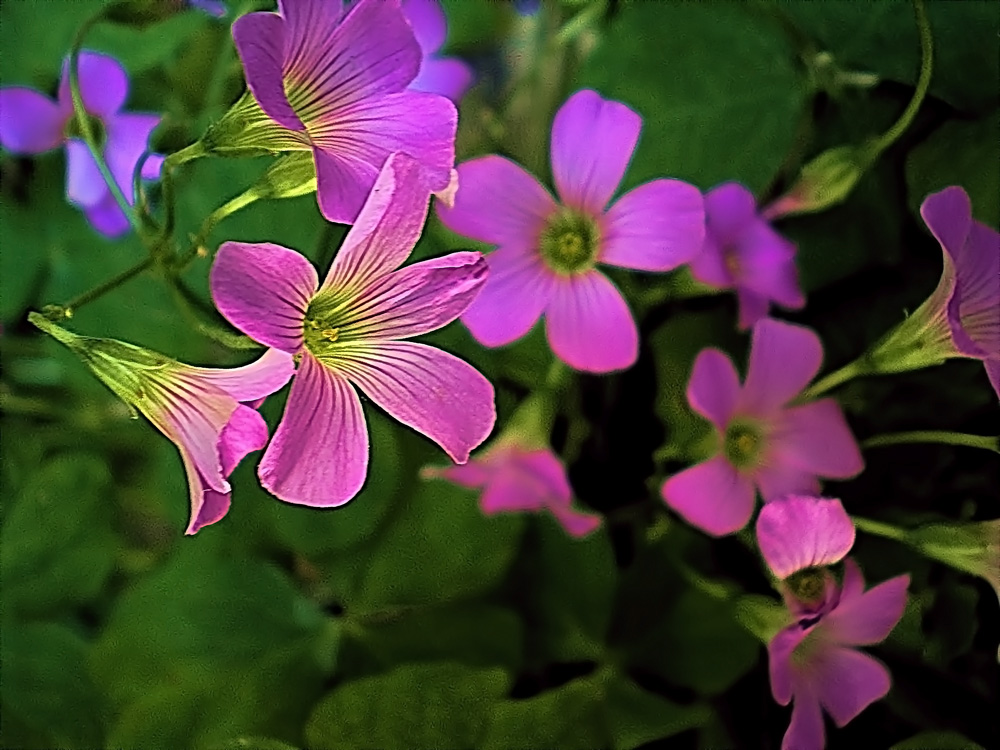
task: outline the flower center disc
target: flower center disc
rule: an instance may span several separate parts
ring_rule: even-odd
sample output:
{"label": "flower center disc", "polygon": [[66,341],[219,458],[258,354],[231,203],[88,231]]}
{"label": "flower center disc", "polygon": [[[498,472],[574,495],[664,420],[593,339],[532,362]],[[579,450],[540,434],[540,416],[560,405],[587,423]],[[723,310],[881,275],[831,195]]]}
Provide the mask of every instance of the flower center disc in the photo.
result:
{"label": "flower center disc", "polygon": [[804,604],[811,605],[818,604],[824,597],[826,586],[826,571],[816,567],[809,567],[794,573],[785,580],[785,584],[793,595]]}
{"label": "flower center disc", "polygon": [[311,301],[306,312],[303,335],[305,346],[315,357],[320,358],[332,355],[335,344],[342,340],[341,330],[347,322],[344,306],[335,299],[322,294]]}
{"label": "flower center disc", "polygon": [[[101,119],[87,113],[85,116],[98,148],[102,150],[106,142],[106,130]],[[64,136],[67,138],[73,138],[84,140],[82,131],[75,115],[68,120],[64,129]]]}
{"label": "flower center disc", "polygon": [[738,468],[748,468],[757,464],[763,445],[762,437],[758,429],[753,426],[742,423],[733,423],[728,426],[725,434],[723,450],[726,457],[732,465]]}
{"label": "flower center disc", "polygon": [[572,274],[587,270],[595,264],[599,245],[600,235],[596,222],[590,217],[564,208],[552,216],[540,235],[540,250],[542,258],[551,269],[561,274]]}

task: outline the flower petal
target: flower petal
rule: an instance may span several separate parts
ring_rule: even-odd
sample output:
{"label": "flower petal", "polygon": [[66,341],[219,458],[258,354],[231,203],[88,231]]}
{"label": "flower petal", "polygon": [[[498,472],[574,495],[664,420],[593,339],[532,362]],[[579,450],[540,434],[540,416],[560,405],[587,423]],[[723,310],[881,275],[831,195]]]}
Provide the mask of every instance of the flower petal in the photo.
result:
{"label": "flower petal", "polygon": [[717,186],[705,194],[705,209],[708,232],[717,239],[720,245],[725,245],[733,242],[739,234],[752,223],[758,220],[756,201],[752,193],[743,185],[730,181]]}
{"label": "flower petal", "polygon": [[509,448],[500,453],[491,452],[491,458],[494,465],[494,475],[481,501],[483,512],[489,514],[507,511],[537,511],[546,508],[569,508],[572,492],[563,464],[550,450],[544,449],[528,451],[518,448]]}
{"label": "flower petal", "polygon": [[237,400],[243,402],[253,402],[272,394],[283,387],[291,378],[294,373],[294,364],[292,355],[277,349],[268,349],[260,358],[246,365],[233,368],[193,368],[201,378],[205,379]]}
{"label": "flower petal", "polygon": [[319,207],[325,219],[331,222],[349,224],[358,222],[360,212],[378,175],[378,171],[374,165],[360,159],[343,154],[334,154],[318,149],[313,150],[317,179],[317,198]]}
{"label": "flower petal", "polygon": [[825,746],[825,730],[820,703],[811,687],[803,685],[796,685],[794,701],[790,724],[783,737],[781,750],[822,750]]}
{"label": "flower petal", "polygon": [[[128,91],[128,80],[126,71],[118,61],[107,55],[86,51],[82,51],[78,59],[78,75],[81,95],[86,112],[106,120],[117,113],[125,103]],[[69,58],[64,63],[58,94],[60,106],[67,112],[73,112],[72,97],[69,78]]]}
{"label": "flower petal", "polygon": [[425,478],[440,478],[463,487],[475,489],[485,487],[494,475],[494,468],[488,461],[481,459],[470,461],[461,465],[451,465],[444,467],[425,467],[420,474]]}
{"label": "flower petal", "polygon": [[900,620],[906,605],[909,576],[905,575],[890,579],[855,597],[844,600],[823,620],[822,625],[829,640],[844,645],[871,645],[883,641]]}
{"label": "flower petal", "polygon": [[248,87],[263,111],[283,127],[296,131],[305,131],[305,126],[288,101],[283,81],[283,63],[286,40],[286,23],[281,16],[268,12],[253,12],[241,16],[233,23],[232,30],[234,42],[243,67]]}
{"label": "flower petal", "polygon": [[609,279],[595,269],[581,274],[553,277],[551,299],[546,310],[546,332],[552,350],[562,361],[579,370],[597,373],[602,373],[629,368],[638,358],[638,333],[634,319],[620,292]]}
{"label": "flower petal", "polygon": [[965,190],[955,185],[928,196],[921,205],[920,212],[927,226],[947,254],[954,258],[958,256],[966,242],[972,223],[971,202]]}
{"label": "flower petal", "polygon": [[308,354],[304,353],[281,421],[258,468],[258,475],[263,487],[286,502],[317,507],[339,506],[351,500],[362,488],[367,473],[369,446],[367,430],[359,398],[347,380]]}
{"label": "flower petal", "polygon": [[571,507],[556,506],[549,509],[552,514],[569,536],[576,538],[582,538],[595,531],[602,525],[603,519],[600,515],[577,510]]}
{"label": "flower petal", "polygon": [[819,371],[823,356],[822,345],[818,336],[811,329],[768,318],[757,323],[753,328],[748,368],[740,406],[755,416],[766,416],[798,395]]}
{"label": "flower petal", "polygon": [[107,191],[102,199],[94,205],[82,209],[89,222],[96,231],[108,237],[117,237],[127,232],[132,228],[128,219],[122,211],[111,192]]}
{"label": "flower petal", "polygon": [[687,398],[692,409],[712,422],[720,431],[724,431],[734,412],[740,390],[738,375],[730,358],[720,350],[709,348],[700,351],[695,360],[687,389]]}
{"label": "flower petal", "polygon": [[855,476],[863,470],[864,462],[859,449],[837,401],[830,397],[818,401],[786,409],[775,419],[770,441],[776,454],[780,454],[780,461],[820,477],[843,479]]}
{"label": "flower petal", "polygon": [[444,44],[447,33],[447,23],[445,14],[438,0],[403,0],[401,4],[402,11],[411,27],[422,52],[427,55],[437,51]]}
{"label": "flower petal", "polygon": [[48,97],[31,89],[19,87],[5,87],[0,90],[0,146],[14,154],[35,154],[55,148],[63,142],[67,115],[57,104]]}
{"label": "flower petal", "polygon": [[410,90],[439,94],[446,97],[457,104],[475,80],[475,75],[472,68],[460,59],[450,58],[425,58],[422,63],[420,71],[417,76],[409,86]]}
{"label": "flower petal", "polygon": [[764,220],[756,220],[737,236],[735,250],[739,271],[737,284],[778,303],[784,307],[794,309],[804,306],[805,299],[799,285],[795,262],[796,246],[776,232]]}
{"label": "flower petal", "polygon": [[779,579],[784,579],[796,572],[811,567],[827,566],[838,562],[845,557],[853,545],[855,538],[854,526],[839,500],[804,496],[789,496],[764,504],[756,523],[756,534],[760,551],[772,573]]}
{"label": "flower petal", "polygon": [[219,442],[219,452],[223,475],[228,477],[243,458],[251,452],[264,448],[268,441],[269,436],[266,423],[257,411],[241,404],[233,413],[221,434]]}
{"label": "flower petal", "polygon": [[954,256],[956,279],[954,293],[948,303],[948,319],[955,343],[964,354],[985,358],[1000,358],[1000,249],[1000,233],[979,222],[973,222],[966,241],[959,253]]}
{"label": "flower petal", "polygon": [[468,460],[469,452],[483,441],[493,428],[496,416],[493,386],[472,366],[448,353],[426,345],[409,342],[383,342],[351,352],[349,361],[340,365],[345,373],[373,401],[397,420],[436,441],[457,464]]}
{"label": "flower petal", "polygon": [[678,180],[659,179],[642,185],[628,192],[609,209],[604,221],[605,236],[602,241],[598,262],[643,271],[667,271],[693,259],[701,249],[705,233],[703,200],[699,189]]}
{"label": "flower petal", "polygon": [[823,708],[831,715],[838,727],[843,727],[869,705],[887,695],[891,685],[890,673],[879,661],[868,655],[850,648],[828,647],[814,654],[804,669],[808,669],[808,679]]}
{"label": "flower petal", "polygon": [[553,123],[551,137],[551,151],[553,175],[557,191],[563,203],[571,207],[594,213],[602,212],[620,183],[637,143],[642,122],[638,114],[622,103],[604,99],[594,90],[581,90],[569,97],[556,114]]}
{"label": "flower petal", "polygon": [[690,262],[690,270],[694,278],[706,284],[722,288],[728,288],[733,287],[735,283],[732,275],[726,264],[723,249],[718,239],[709,228],[706,232],[702,246],[699,252]]}
{"label": "flower petal", "polygon": [[755,495],[750,480],[738,472],[720,455],[685,470],[668,479],[661,491],[666,503],[689,523],[714,536],[721,536],[738,531],[748,523],[753,512]]}
{"label": "flower petal", "polygon": [[84,208],[97,206],[109,193],[107,186],[94,159],[85,143],[81,140],[73,138],[66,141],[67,155],[67,198],[73,203]]}
{"label": "flower petal", "polygon": [[758,322],[767,317],[770,307],[770,303],[767,297],[745,288],[737,287],[737,297],[739,310],[738,315],[738,328],[742,331],[752,328]]}
{"label": "flower petal", "polygon": [[781,630],[768,642],[769,675],[772,694],[776,702],[780,705],[788,705],[793,696],[794,686],[794,678],[791,662],[791,655],[810,631],[802,628],[796,623]]}
{"label": "flower petal", "polygon": [[127,200],[130,204],[134,202],[133,179],[134,170],[143,153],[148,149],[149,137],[160,121],[159,115],[139,114],[119,114],[106,121],[107,141],[105,148],[105,158],[111,172]]}
{"label": "flower petal", "polygon": [[[215,523],[223,518],[228,511],[231,503],[231,492],[220,492],[210,489],[204,489],[201,494],[201,501],[198,505],[197,510],[192,515],[184,534],[192,535],[204,527]],[[189,483],[191,479],[189,474]]]}
{"label": "flower petal", "polygon": [[437,214],[446,227],[459,234],[481,241],[495,244],[537,248],[540,235],[548,218],[556,209],[556,203],[546,189],[530,174],[517,164],[503,157],[491,155],[464,162],[457,167],[459,186],[452,209],[436,204]]}
{"label": "flower petal", "polygon": [[753,472],[753,480],[757,487],[763,500],[767,502],[789,494],[818,495],[820,490],[820,484],[815,475],[805,470],[790,465],[773,457],[768,457],[764,464]]}
{"label": "flower petal", "polygon": [[303,327],[306,310],[317,286],[317,273],[308,260],[293,250],[270,243],[226,242],[220,247],[210,273],[210,282],[213,300],[220,311],[231,323],[256,341],[289,353],[296,353],[303,345]]}
{"label": "flower petal", "polygon": [[485,256],[489,272],[481,291],[462,316],[462,321],[481,345],[491,347],[502,346],[522,337],[535,325],[550,300],[555,277],[544,265],[534,249],[514,246],[505,246]]}

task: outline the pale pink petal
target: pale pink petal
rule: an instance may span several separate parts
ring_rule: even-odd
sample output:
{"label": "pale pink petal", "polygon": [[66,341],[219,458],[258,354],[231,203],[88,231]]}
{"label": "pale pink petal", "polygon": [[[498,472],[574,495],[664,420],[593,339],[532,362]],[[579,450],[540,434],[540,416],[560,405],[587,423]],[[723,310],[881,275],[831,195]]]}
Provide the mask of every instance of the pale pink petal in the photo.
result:
{"label": "pale pink petal", "polygon": [[774,500],[788,494],[818,495],[820,490],[820,484],[815,475],[810,472],[788,464],[774,457],[767,457],[763,465],[753,471],[753,480],[765,502]]}
{"label": "pale pink petal", "polygon": [[556,203],[546,189],[530,174],[520,166],[503,157],[491,155],[465,162],[457,166],[459,186],[452,209],[437,203],[436,210],[443,224],[454,232],[480,241],[501,245],[537,248],[540,235],[548,219],[556,210]]}
{"label": "pale pink petal", "polygon": [[753,328],[747,375],[744,385],[741,406],[755,416],[767,416],[799,394],[819,371],[823,356],[822,345],[818,336],[811,329],[767,318],[757,323]]}
{"label": "pale pink petal", "polygon": [[463,465],[452,465],[444,467],[428,467],[421,471],[424,478],[440,478],[466,488],[484,488],[494,475],[494,467],[485,460],[471,460]]}
{"label": "pale pink petal", "polygon": [[233,413],[221,434],[218,447],[223,476],[228,477],[243,458],[251,452],[264,448],[268,441],[268,433],[267,426],[260,414],[248,406],[240,405]]}
{"label": "pale pink petal", "polygon": [[854,526],[839,500],[806,496],[789,496],[764,504],[756,523],[758,546],[768,566],[777,578],[782,579],[807,568],[832,565],[845,557],[853,545],[855,538]]}
{"label": "pale pink petal", "polygon": [[476,369],[451,354],[426,345],[409,342],[381,342],[376,345],[359,347],[346,356],[343,371],[373,401],[397,420],[436,441],[457,464],[467,461],[471,450],[480,444],[492,430],[496,416],[493,386]]}
{"label": "pale pink petal", "polygon": [[884,640],[902,617],[907,599],[909,576],[905,575],[887,580],[857,597],[842,602],[821,622],[827,639],[845,645],[872,645]]}
{"label": "pale pink petal", "polygon": [[85,143],[81,140],[73,138],[66,141],[67,155],[67,197],[73,203],[85,208],[96,206],[109,194],[108,188],[93,157]]}
{"label": "pale pink petal", "polygon": [[662,489],[663,498],[669,506],[689,523],[713,536],[721,536],[738,531],[748,523],[753,512],[755,496],[751,481],[741,474],[720,455],[683,471],[668,479]]}
{"label": "pale pink petal", "polygon": [[769,675],[772,694],[776,702],[780,705],[787,705],[792,700],[794,689],[794,676],[791,662],[792,654],[809,632],[797,623],[780,630],[768,643]]}
{"label": "pale pink petal", "polygon": [[745,228],[758,219],[756,202],[752,193],[740,183],[730,182],[719,185],[705,194],[705,210],[709,233],[716,238],[720,246],[732,243]]}
{"label": "pale pink petal", "polygon": [[485,488],[480,500],[480,506],[483,513],[487,515],[512,512],[536,512],[548,508],[548,497],[544,487],[529,475],[510,466],[502,466],[497,469]]}
{"label": "pale pink petal", "polygon": [[825,730],[821,708],[819,700],[811,686],[804,684],[800,681],[795,687],[795,695],[790,724],[783,738],[781,750],[822,750],[825,746]]}
{"label": "pale pink petal", "polygon": [[837,401],[830,397],[811,403],[786,409],[773,421],[770,442],[775,455],[780,456],[780,461],[820,477],[842,479],[856,476],[864,469],[864,460]]}
{"label": "pale pink petal", "polygon": [[[128,93],[128,80],[126,72],[120,63],[110,56],[88,51],[82,51],[78,59],[78,77],[81,96],[86,112],[104,119],[109,118],[117,113],[124,104]],[[58,94],[59,103],[64,112],[72,112],[73,108],[69,76],[69,59],[64,62]]]}
{"label": "pale pink petal", "polygon": [[0,90],[0,146],[13,154],[34,154],[49,150],[61,145],[64,139],[64,130],[67,118],[58,105],[48,97],[31,89],[19,87],[5,87]]}
{"label": "pale pink petal", "polygon": [[410,24],[417,41],[424,55],[435,52],[444,44],[447,33],[447,23],[445,14],[438,0],[402,0],[401,7],[404,15]]}
{"label": "pale pink petal", "polygon": [[234,325],[257,342],[294,354],[302,347],[305,314],[318,282],[316,271],[308,260],[293,250],[270,243],[225,242],[219,249],[210,274],[212,297],[221,313]]}
{"label": "pale pink petal", "polygon": [[369,449],[367,429],[358,396],[346,378],[322,364],[308,353],[304,353],[281,421],[258,468],[258,474],[263,487],[286,502],[317,507],[339,506],[351,500],[363,486],[367,472]]}
{"label": "pale pink petal", "polygon": [[254,402],[275,392],[284,386],[291,378],[294,373],[294,363],[292,355],[277,349],[268,349],[260,358],[246,365],[232,368],[193,368],[201,378],[211,383],[237,400],[243,402]]}
{"label": "pale pink petal", "polygon": [[551,152],[553,175],[558,194],[565,205],[592,213],[602,212],[620,183],[637,144],[642,121],[638,114],[622,103],[604,99],[594,90],[581,90],[572,95],[561,107],[554,118],[551,135]]}
{"label": "pale pink petal", "polygon": [[475,79],[474,71],[468,64],[456,58],[425,58],[422,63],[420,72],[409,86],[410,90],[439,94],[457,103],[473,83]]}
{"label": "pale pink petal", "polygon": [[738,375],[730,358],[719,350],[711,348],[700,351],[695,360],[687,389],[687,399],[693,410],[710,420],[720,431],[724,431],[733,415],[740,391],[740,385]]}
{"label": "pale pink petal", "polygon": [[235,46],[243,66],[248,87],[263,111],[283,127],[296,131],[302,131],[306,128],[289,102],[284,87],[282,70],[285,40],[286,24],[279,15],[267,12],[256,12],[243,15],[233,23],[232,30]]}
{"label": "pale pink petal", "polygon": [[634,319],[620,292],[608,278],[596,270],[569,276],[553,276],[551,299],[546,309],[546,333],[553,352],[566,363],[579,370],[597,373],[602,373],[629,368],[638,358],[638,333]]}
{"label": "pale pink petal", "polygon": [[869,705],[887,695],[891,685],[890,675],[884,665],[872,657],[854,649],[830,646],[811,654],[808,664],[803,666],[803,671],[808,670],[808,679],[823,708],[831,715],[838,727],[843,727]]}
{"label": "pale pink petal", "polygon": [[602,239],[598,262],[643,271],[665,272],[693,259],[701,249],[705,233],[703,200],[699,189],[678,180],[660,179],[642,185],[627,193],[610,208],[603,221],[605,235]]}
{"label": "pale pink petal", "polygon": [[603,521],[600,515],[577,510],[571,507],[556,506],[549,509],[552,514],[564,529],[567,534],[575,538],[581,538],[590,534],[600,527]]}

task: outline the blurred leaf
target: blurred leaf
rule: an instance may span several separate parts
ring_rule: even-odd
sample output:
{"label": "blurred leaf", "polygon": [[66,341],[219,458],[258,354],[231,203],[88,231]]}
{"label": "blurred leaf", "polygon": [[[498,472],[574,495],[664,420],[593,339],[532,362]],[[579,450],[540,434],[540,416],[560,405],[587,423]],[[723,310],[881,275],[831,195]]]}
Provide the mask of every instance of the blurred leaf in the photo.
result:
{"label": "blurred leaf", "polygon": [[103,23],[95,27],[86,38],[84,48],[107,53],[118,59],[130,74],[134,75],[177,58],[184,46],[193,35],[212,22],[205,14],[194,12],[178,14],[150,27],[142,28],[118,24]]}
{"label": "blurred leaf", "polygon": [[665,738],[702,725],[709,719],[710,711],[706,706],[699,704],[683,706],[641,689],[633,682],[623,677],[616,677],[607,684],[606,707],[612,740],[612,747],[616,750],[632,750],[655,740]]}
{"label": "blurred leaf", "polygon": [[976,611],[979,598],[978,589],[962,582],[940,587],[930,608],[924,612],[924,658],[946,667],[953,659],[968,652],[972,645],[978,626]]}
{"label": "blurred leaf", "polygon": [[760,595],[749,594],[739,597],[735,606],[736,618],[745,629],[756,637],[764,644],[768,644],[777,632],[792,622],[788,610],[781,604],[772,598]]}
{"label": "blurred leaf", "polygon": [[390,750],[397,748],[408,750],[436,750],[440,748],[477,747],[492,704],[508,690],[508,676],[500,669],[476,670],[450,663],[429,664],[401,666],[387,673],[350,682],[334,690],[315,709],[306,728],[307,745],[313,750],[338,750],[342,748]]}
{"label": "blurred leaf", "polygon": [[296,747],[280,741],[261,737],[240,737],[210,746],[209,750],[299,750]]}
{"label": "blurred leaf", "polygon": [[889,750],[927,750],[931,748],[935,750],[986,750],[980,745],[970,740],[957,732],[949,731],[924,731],[893,745]]}

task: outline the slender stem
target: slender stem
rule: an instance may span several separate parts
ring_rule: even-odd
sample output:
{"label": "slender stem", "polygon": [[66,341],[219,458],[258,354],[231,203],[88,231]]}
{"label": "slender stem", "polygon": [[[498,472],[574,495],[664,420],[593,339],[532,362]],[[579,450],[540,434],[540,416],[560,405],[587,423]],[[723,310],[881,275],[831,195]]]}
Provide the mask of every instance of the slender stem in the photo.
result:
{"label": "slender stem", "polygon": [[946,431],[926,430],[928,431],[911,431],[882,434],[863,441],[862,448],[867,448],[901,444],[922,443],[944,444],[984,449],[1000,454],[1000,437],[975,435]]}
{"label": "slender stem", "polygon": [[192,238],[192,242],[185,254],[178,259],[174,267],[175,272],[183,271],[200,252],[212,231],[222,220],[258,199],[251,191],[246,191],[232,199],[211,213],[204,221],[197,234]]}
{"label": "slender stem", "polygon": [[556,44],[564,45],[572,41],[593,24],[606,10],[606,0],[592,0],[591,4],[579,12],[558,31],[555,37]]}
{"label": "slender stem", "polygon": [[865,358],[861,358],[851,362],[837,370],[825,376],[804,391],[796,401],[803,402],[812,400],[832,389],[858,376],[869,373],[870,369],[867,365]]}
{"label": "slender stem", "polygon": [[163,169],[172,169],[182,164],[205,156],[207,152],[201,142],[198,141],[182,149],[167,156],[164,163]]}
{"label": "slender stem", "polygon": [[892,539],[903,542],[907,541],[907,536],[906,531],[890,524],[856,516],[852,516],[852,521],[857,529],[870,534]]}
{"label": "slender stem", "polygon": [[84,305],[97,299],[133,278],[154,265],[151,256],[143,260],[101,284],[73,298],[55,309],[61,310],[60,318],[71,318],[76,310]]}

